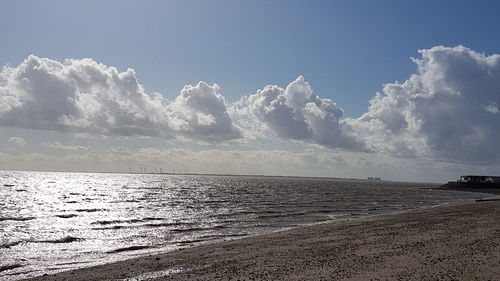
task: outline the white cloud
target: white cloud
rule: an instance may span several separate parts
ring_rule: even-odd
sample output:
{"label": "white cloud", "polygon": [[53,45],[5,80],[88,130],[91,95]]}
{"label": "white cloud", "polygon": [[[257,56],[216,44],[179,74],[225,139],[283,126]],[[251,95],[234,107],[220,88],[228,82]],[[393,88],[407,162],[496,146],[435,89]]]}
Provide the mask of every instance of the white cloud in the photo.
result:
{"label": "white cloud", "polygon": [[488,112],[492,114],[498,114],[499,112],[498,106],[496,102],[492,102],[488,104],[489,105],[484,106],[484,110],[485,108],[486,112]]}
{"label": "white cloud", "polygon": [[[330,99],[324,99],[314,95],[311,87],[308,83],[304,81],[304,77],[300,76],[292,82],[284,89],[274,85],[269,85],[251,95],[243,97],[234,107],[241,112],[245,112],[249,115],[246,119],[255,119],[255,117],[262,122],[278,136],[285,139],[302,140],[315,143],[329,147],[337,147],[355,150],[360,150],[364,149],[362,144],[353,136],[348,133],[342,120],[343,110],[339,107]],[[256,126],[250,123],[252,127]]]}
{"label": "white cloud", "polygon": [[[419,71],[404,82],[386,84],[381,92],[371,99],[368,111],[358,118],[344,118],[342,109],[330,99],[322,98],[314,93],[311,86],[300,76],[285,88],[270,84],[228,106],[217,84],[210,85],[204,82],[185,86],[173,101],[168,101],[158,94],[148,94],[138,82],[132,69],[122,72],[89,59],[57,61],[31,56],[16,67],[5,67],[0,74],[0,125],[15,127],[71,132],[81,135],[105,136],[180,137],[213,142],[246,138],[247,143],[264,146],[267,140],[279,138],[346,150],[380,152],[403,158],[414,158],[453,161],[471,161],[475,163],[494,162],[500,160],[500,74],[500,55],[483,55],[461,46],[451,48],[439,46],[420,51],[421,58],[413,59]],[[72,146],[53,143],[45,145],[68,150]],[[305,157],[308,162],[313,163],[313,158]],[[109,155],[119,155],[118,150]]]}
{"label": "white cloud", "polygon": [[240,137],[240,133],[233,124],[227,112],[225,100],[223,96],[219,93],[219,86],[215,84],[211,86],[204,82],[200,82],[195,86],[187,85],[182,89],[180,94],[168,107],[171,117],[171,127],[176,131],[180,132],[195,139],[206,139],[210,140],[225,139],[234,139]]}
{"label": "white cloud", "polygon": [[42,146],[49,148],[62,150],[77,151],[87,151],[91,148],[87,146],[73,145],[64,145],[61,143],[57,141],[56,141],[52,143],[43,143]]}
{"label": "white cloud", "polygon": [[373,150],[382,151],[404,156],[424,156],[451,161],[470,161],[479,162],[498,161],[500,157],[500,117],[497,106],[500,101],[500,55],[483,55],[462,46],[450,47],[437,46],[430,49],[420,50],[421,59],[413,59],[418,67],[418,74],[413,75],[402,84],[394,83],[385,85],[382,93],[378,93],[372,100],[368,111],[359,118],[347,120],[353,131],[367,143]]}
{"label": "white cloud", "polygon": [[210,140],[226,140],[241,137],[239,133],[228,116],[224,99],[218,92],[219,88],[216,84],[212,86],[202,82],[195,86],[186,86],[172,104],[158,94],[148,94],[137,80],[134,70],[130,69],[121,73],[115,68],[98,63],[90,59],[68,59],[61,63],[57,61],[31,55],[17,67],[5,67],[0,74],[0,125],[5,126],[113,136],[155,136],[166,137],[185,136],[197,139]]}
{"label": "white cloud", "polygon": [[8,140],[9,142],[14,144],[18,146],[25,146],[27,143],[24,138],[20,137],[10,137]]}

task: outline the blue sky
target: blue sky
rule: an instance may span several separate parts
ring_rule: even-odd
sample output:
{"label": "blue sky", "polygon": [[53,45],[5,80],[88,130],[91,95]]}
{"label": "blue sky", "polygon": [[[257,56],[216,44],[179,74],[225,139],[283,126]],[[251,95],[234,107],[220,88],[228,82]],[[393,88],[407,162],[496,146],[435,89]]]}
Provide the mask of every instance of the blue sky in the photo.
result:
{"label": "blue sky", "polygon": [[0,30],[2,37],[0,48],[0,64],[17,65],[30,54],[60,60],[67,58],[88,58],[126,70],[129,66],[136,70],[139,80],[149,92],[159,92],[172,100],[184,85],[196,83],[201,80],[221,85],[223,94],[232,101],[268,84],[285,85],[299,75],[304,75],[314,88],[316,94],[332,99],[344,108],[346,116],[357,117],[367,109],[369,99],[387,83],[404,80],[417,70],[409,58],[418,56],[417,50],[439,45],[454,46],[461,44],[481,53],[493,54],[500,44],[500,21],[498,17],[499,1],[78,1],[4,1],[0,10]]}
{"label": "blue sky", "polygon": [[500,32],[500,1],[113,1],[62,1],[4,1],[0,2],[0,86],[0,169],[108,171],[161,167],[169,171],[174,167],[195,172],[352,177],[380,176],[393,180],[446,181],[464,174],[498,174],[500,167]]}

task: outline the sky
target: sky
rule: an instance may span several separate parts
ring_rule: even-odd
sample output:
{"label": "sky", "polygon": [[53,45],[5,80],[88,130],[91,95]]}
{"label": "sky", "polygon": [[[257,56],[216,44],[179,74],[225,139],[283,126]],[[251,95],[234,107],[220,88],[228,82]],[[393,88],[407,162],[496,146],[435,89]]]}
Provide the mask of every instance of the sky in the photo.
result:
{"label": "sky", "polygon": [[83,171],[156,171],[180,172],[352,177],[378,176],[393,180],[441,182],[454,179],[463,174],[500,174],[500,122],[498,105],[500,97],[500,37],[499,1],[216,1],[4,1],[0,3],[0,124],[0,169],[13,170]]}

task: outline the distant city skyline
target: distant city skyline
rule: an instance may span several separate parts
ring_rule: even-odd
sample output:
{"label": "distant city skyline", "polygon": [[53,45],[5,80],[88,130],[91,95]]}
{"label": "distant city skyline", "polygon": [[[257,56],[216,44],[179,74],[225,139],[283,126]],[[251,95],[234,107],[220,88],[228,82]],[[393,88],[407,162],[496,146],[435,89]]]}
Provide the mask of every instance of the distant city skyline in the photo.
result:
{"label": "distant city skyline", "polygon": [[493,1],[423,1],[416,3],[397,1],[210,1],[93,1],[77,2],[55,1],[18,1],[0,3],[0,26],[3,36],[0,59],[0,170],[86,171],[179,170],[205,173],[316,176],[357,178],[378,177],[391,180],[426,181],[440,182],[457,178],[461,174],[500,174],[500,39],[495,36],[500,30],[500,3]]}

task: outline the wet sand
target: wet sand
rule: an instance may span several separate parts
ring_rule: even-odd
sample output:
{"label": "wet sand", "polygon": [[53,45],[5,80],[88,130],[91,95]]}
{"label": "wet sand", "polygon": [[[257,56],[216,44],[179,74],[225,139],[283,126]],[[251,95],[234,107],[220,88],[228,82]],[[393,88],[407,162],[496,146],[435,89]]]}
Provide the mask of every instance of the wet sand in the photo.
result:
{"label": "wet sand", "polygon": [[55,275],[38,277],[31,280],[224,280],[500,280],[500,200],[452,205],[399,214],[324,224],[237,240],[199,246],[158,255],[60,273]]}

